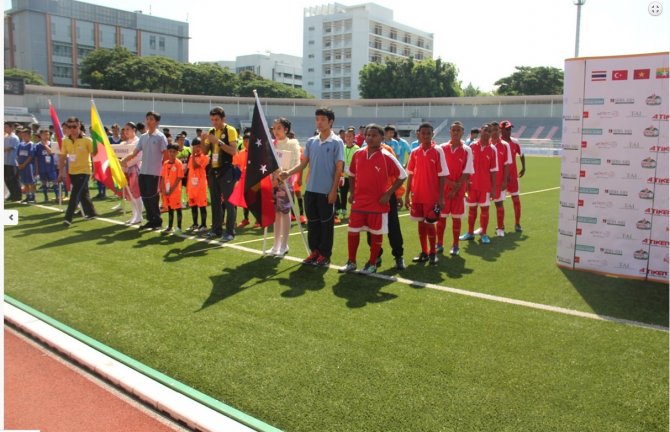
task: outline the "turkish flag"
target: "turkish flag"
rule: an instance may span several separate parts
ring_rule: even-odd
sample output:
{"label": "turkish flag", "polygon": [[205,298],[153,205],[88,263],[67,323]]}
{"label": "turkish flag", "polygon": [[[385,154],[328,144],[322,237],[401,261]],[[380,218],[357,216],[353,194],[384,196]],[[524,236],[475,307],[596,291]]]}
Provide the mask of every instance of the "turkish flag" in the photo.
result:
{"label": "turkish flag", "polygon": [[635,69],[634,72],[634,78],[635,80],[642,79],[649,79],[650,77],[650,69]]}
{"label": "turkish flag", "polygon": [[626,70],[615,70],[613,71],[612,72],[612,80],[627,80],[628,78],[628,71]]}

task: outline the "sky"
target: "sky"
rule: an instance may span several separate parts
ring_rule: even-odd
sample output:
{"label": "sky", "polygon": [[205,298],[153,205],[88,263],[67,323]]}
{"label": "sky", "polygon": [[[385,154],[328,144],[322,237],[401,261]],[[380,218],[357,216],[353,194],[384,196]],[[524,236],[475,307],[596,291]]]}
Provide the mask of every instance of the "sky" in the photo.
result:
{"label": "sky", "polygon": [[[563,69],[565,59],[574,57],[577,9],[572,0],[441,0],[441,6],[435,6],[439,0],[378,0],[373,2],[394,11],[394,21],[434,34],[434,57],[455,64],[459,71],[458,78],[465,86],[470,83],[484,91],[494,90],[497,79],[511,75],[517,66],[551,66]],[[303,8],[329,3],[322,0],[286,0],[282,2],[267,0],[234,1],[191,0],[187,2],[147,0],[88,0],[87,2],[130,11],[141,10],[146,14],[188,22],[190,35],[189,62],[235,60],[235,56],[268,52],[302,56]],[[670,0],[657,0],[664,9],[660,16],[652,16],[649,11],[650,0],[587,0],[581,10],[580,57],[607,56],[670,51]],[[341,0],[337,3],[349,6],[366,2]],[[11,0],[5,0],[5,10],[11,6]]]}

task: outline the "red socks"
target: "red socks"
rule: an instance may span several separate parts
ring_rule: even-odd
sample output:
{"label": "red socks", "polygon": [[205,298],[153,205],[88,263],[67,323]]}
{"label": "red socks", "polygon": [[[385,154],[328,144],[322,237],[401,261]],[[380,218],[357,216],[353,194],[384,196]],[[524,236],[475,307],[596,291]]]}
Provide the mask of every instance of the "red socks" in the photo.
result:
{"label": "red socks", "polygon": [[430,247],[430,249],[429,253],[431,254],[435,254],[436,252],[436,231],[435,224],[433,224],[425,223],[425,228],[426,236],[427,236]]}
{"label": "red socks", "polygon": [[521,209],[520,199],[519,196],[512,196],[513,205],[515,217],[515,225],[520,225]]}
{"label": "red socks", "polygon": [[440,217],[438,221],[436,226],[437,244],[442,245],[445,243],[443,241],[444,237],[444,233],[446,228],[447,222],[447,218]]}
{"label": "red socks", "polygon": [[418,222],[418,224],[419,238],[422,251],[426,254],[428,253],[427,238],[426,224],[423,222]]}
{"label": "red socks", "polygon": [[497,228],[499,229],[503,229],[504,223],[504,209],[503,205],[499,205],[501,206],[496,206],[496,210]]}
{"label": "red socks", "polygon": [[486,234],[489,221],[489,206],[486,206],[481,208],[481,212],[480,223],[482,230],[482,235]]}
{"label": "red socks", "polygon": [[379,234],[371,234],[371,244],[369,264],[375,265],[380,252],[382,247],[383,236]]}
{"label": "red socks", "polygon": [[452,218],[452,222],[453,224],[452,229],[453,241],[452,245],[454,246],[458,246],[459,242],[459,238],[461,229],[461,219],[459,218]]}
{"label": "red socks", "polygon": [[474,231],[474,226],[477,216],[477,206],[471,206],[470,208],[469,206],[468,221],[468,233],[473,233]]}
{"label": "red socks", "polygon": [[352,262],[356,261],[357,250],[359,245],[360,239],[360,233],[356,232],[348,232],[348,251],[349,255],[348,260]]}

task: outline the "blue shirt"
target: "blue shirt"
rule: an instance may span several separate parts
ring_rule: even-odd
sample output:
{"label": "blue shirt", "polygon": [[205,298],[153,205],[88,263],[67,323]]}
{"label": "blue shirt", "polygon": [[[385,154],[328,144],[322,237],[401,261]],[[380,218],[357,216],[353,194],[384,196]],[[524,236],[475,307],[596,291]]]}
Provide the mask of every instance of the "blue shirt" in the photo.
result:
{"label": "blue shirt", "polygon": [[397,159],[398,159],[401,164],[401,165],[405,166],[406,164],[406,156],[412,151],[408,142],[402,138],[399,138],[398,143],[398,150],[396,150]]}
{"label": "blue shirt", "polygon": [[4,150],[11,149],[10,152],[5,153],[4,165],[14,166],[18,166],[17,159],[17,150],[20,142],[18,136],[12,132],[11,134],[4,138]]}
{"label": "blue shirt", "polygon": [[34,153],[35,157],[34,162],[37,166],[40,176],[44,178],[48,178],[55,177],[56,173],[56,161],[54,157],[57,153],[55,151],[53,155],[49,155],[44,145],[40,142],[35,146]]}
{"label": "blue shirt", "polygon": [[[23,164],[30,157],[34,157],[34,146],[32,142],[26,142],[28,143],[20,142],[17,151],[17,164]],[[33,162],[32,160],[25,168],[32,168]]]}
{"label": "blue shirt", "polygon": [[326,141],[321,141],[319,135],[313,137],[308,140],[305,146],[304,156],[309,159],[310,173],[306,189],[306,191],[317,193],[326,194],[330,193],[333,183],[336,165],[338,161],[344,162],[344,144],[340,137],[332,132]]}
{"label": "blue shirt", "polygon": [[163,160],[163,153],[167,147],[167,141],[165,135],[157,129],[153,134],[146,132],[139,139],[139,141],[136,147],[136,151],[142,151],[142,164],[140,170],[140,174],[159,176],[161,175]]}
{"label": "blue shirt", "polygon": [[413,150],[418,147],[419,147],[419,142],[420,141],[416,140],[411,143],[411,150]]}

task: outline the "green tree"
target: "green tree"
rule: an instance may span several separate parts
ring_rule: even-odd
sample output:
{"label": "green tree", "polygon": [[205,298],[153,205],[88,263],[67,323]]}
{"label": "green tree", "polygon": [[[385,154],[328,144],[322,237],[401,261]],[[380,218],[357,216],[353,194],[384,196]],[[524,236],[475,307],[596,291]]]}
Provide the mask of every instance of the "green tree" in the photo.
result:
{"label": "green tree", "polygon": [[467,97],[484,96],[492,96],[491,92],[486,92],[482,91],[479,87],[475,87],[472,83],[469,83],[467,87],[463,88],[462,91],[463,96]]}
{"label": "green tree", "polygon": [[563,70],[553,67],[539,67],[515,66],[516,72],[509,76],[502,78],[494,83],[499,87],[496,92],[499,95],[559,95],[563,93]]}
{"label": "green tree", "polygon": [[238,84],[238,80],[236,75],[228,69],[216,64],[203,63],[197,64],[187,64],[183,66],[180,93],[196,95],[232,96],[236,94]]}
{"label": "green tree", "polygon": [[138,91],[172,93],[177,93],[180,89],[180,83],[182,75],[183,64],[169,58],[160,56],[150,56],[148,57],[135,57],[129,65],[129,68],[135,78],[135,85]]}
{"label": "green tree", "polygon": [[80,78],[83,84],[87,85],[94,89],[117,90],[123,90],[132,91],[136,89],[132,87],[133,77],[129,74],[128,65],[137,57],[125,47],[117,47],[113,49],[97,49],[91,52],[82,59],[80,71]]}
{"label": "green tree", "polygon": [[443,62],[440,58],[436,60],[430,59],[416,61],[412,59],[387,59],[385,63],[370,63],[363,67],[359,74],[360,81],[359,91],[362,98],[410,98],[433,97],[445,97],[460,96],[462,92],[457,77],[458,72],[454,64]]}
{"label": "green tree", "polygon": [[47,85],[43,77],[39,73],[32,71],[28,71],[20,69],[4,69],[4,76],[7,78],[15,78],[24,79],[26,84],[37,85]]}

